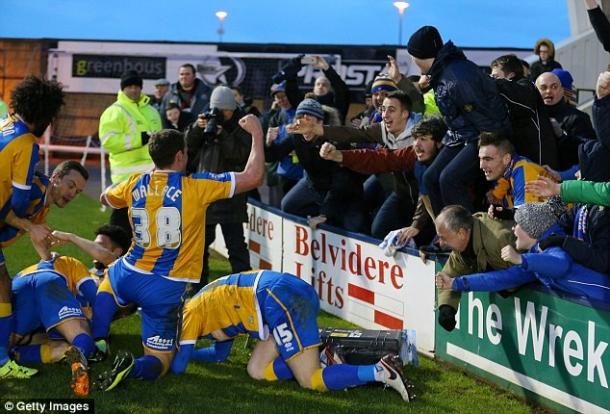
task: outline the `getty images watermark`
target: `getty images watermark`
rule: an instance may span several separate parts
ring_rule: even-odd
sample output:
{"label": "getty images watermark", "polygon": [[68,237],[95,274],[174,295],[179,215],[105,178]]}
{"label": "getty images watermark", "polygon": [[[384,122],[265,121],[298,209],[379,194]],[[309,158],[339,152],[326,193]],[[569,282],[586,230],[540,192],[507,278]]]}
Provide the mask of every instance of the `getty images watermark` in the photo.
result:
{"label": "getty images watermark", "polygon": [[68,413],[72,414],[91,413],[95,413],[94,404],[94,399],[0,399],[0,406],[7,413],[17,413],[21,412],[34,413]]}

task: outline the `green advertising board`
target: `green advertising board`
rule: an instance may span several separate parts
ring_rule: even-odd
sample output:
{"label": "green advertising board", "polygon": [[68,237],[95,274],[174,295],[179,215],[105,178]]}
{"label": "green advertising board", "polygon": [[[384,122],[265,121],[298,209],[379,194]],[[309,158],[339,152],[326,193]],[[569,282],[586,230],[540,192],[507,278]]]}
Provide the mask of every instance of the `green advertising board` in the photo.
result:
{"label": "green advertising board", "polygon": [[436,356],[457,365],[537,402],[563,412],[610,413],[610,391],[608,384],[610,373],[610,312],[565,299],[543,291],[524,288],[513,295],[504,297],[496,293],[464,293],[461,299],[456,330],[447,333],[437,322],[436,331]]}

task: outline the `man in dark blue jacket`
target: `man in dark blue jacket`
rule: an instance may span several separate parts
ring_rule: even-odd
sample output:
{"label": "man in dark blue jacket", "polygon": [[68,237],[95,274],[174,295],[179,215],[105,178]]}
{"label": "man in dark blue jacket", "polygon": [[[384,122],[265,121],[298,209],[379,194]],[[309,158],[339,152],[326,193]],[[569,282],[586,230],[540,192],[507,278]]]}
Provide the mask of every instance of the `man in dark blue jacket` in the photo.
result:
{"label": "man in dark blue jacket", "polygon": [[448,126],[448,131],[443,140],[443,148],[434,162],[425,173],[424,178],[434,212],[438,214],[443,206],[453,204],[461,205],[473,212],[473,203],[469,196],[469,187],[480,175],[477,152],[477,140],[482,131],[510,134],[510,122],[506,108],[494,82],[472,62],[450,41],[444,44],[437,29],[431,26],[424,26],[414,33],[409,40],[407,47],[410,54],[422,73],[429,77],[430,84],[434,90],[436,103]]}
{"label": "man in dark blue jacket", "polygon": [[[551,235],[540,242],[540,248],[545,249],[554,246],[560,247],[564,250],[577,262],[599,272],[610,273],[610,211],[607,207],[590,204],[576,204],[572,210],[561,217],[559,222],[568,235]],[[579,166],[581,179],[588,181],[601,182],[610,181],[610,120],[610,95],[600,87],[600,80],[598,80],[597,97],[593,106],[593,123],[598,136],[598,140],[589,140],[578,147]],[[602,82],[604,77],[600,76]]]}
{"label": "man in dark blue jacket", "polygon": [[[335,162],[322,159],[319,154],[322,144],[327,141],[324,137],[312,133],[296,134],[289,126],[288,131],[290,135],[277,145],[271,145],[264,148],[267,161],[279,160],[294,151],[303,167],[306,173],[288,193],[283,198],[281,204],[282,211],[304,217],[309,217],[308,222],[312,228],[316,228],[318,224],[325,223],[344,228],[354,232],[362,232],[366,231],[364,214],[361,207],[363,176],[340,166]],[[320,103],[312,99],[305,99],[297,106],[294,123],[311,132],[313,124],[322,125],[325,118],[325,112]]]}

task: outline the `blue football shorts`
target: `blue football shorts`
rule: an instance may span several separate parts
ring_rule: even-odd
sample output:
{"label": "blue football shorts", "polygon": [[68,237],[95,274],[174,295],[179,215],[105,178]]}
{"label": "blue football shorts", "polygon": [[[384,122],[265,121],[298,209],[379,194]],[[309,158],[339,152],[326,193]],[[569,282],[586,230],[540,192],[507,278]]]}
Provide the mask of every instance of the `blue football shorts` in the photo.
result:
{"label": "blue football shorts", "polygon": [[68,288],[66,281],[63,277],[52,271],[43,271],[15,278],[12,283],[14,326],[13,332],[22,336],[42,327],[48,332],[61,323],[69,319],[86,319],[77,299]]}
{"label": "blue football shorts", "polygon": [[319,299],[313,287],[292,274],[281,274],[280,278],[276,272],[264,272],[258,282],[257,295],[261,309],[263,321],[272,333],[280,354],[284,360],[288,360],[307,349],[319,346],[321,342],[318,330],[317,319],[319,311]]}
{"label": "blue football shorts", "polygon": [[133,303],[141,307],[141,337],[144,346],[156,351],[171,351],[175,346],[178,319],[183,303],[183,297],[186,286],[185,282],[173,281],[151,273],[144,273],[139,271],[134,267],[126,264],[124,260],[117,260],[108,270],[108,277],[117,301],[122,306]]}

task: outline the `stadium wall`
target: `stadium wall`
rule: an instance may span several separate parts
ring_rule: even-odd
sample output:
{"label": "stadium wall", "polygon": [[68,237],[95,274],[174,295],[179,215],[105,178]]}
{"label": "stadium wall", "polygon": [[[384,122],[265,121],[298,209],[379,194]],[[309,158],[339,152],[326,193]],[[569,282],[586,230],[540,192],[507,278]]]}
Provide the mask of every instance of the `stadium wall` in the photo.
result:
{"label": "stadium wall", "polygon": [[[418,351],[458,366],[523,397],[560,412],[610,413],[610,394],[608,386],[610,371],[610,305],[590,303],[569,297],[562,297],[541,287],[526,287],[507,295],[495,293],[467,293],[462,296],[456,329],[450,334],[436,323],[434,273],[443,266],[440,262],[428,261],[425,265],[414,250],[399,251],[394,258],[384,256],[375,239],[323,225],[315,231],[302,219],[252,201],[248,205],[247,235],[252,266],[294,273],[312,284],[318,293],[322,309],[366,328],[379,329],[416,329]],[[213,248],[222,251],[224,242],[218,231]]]}

